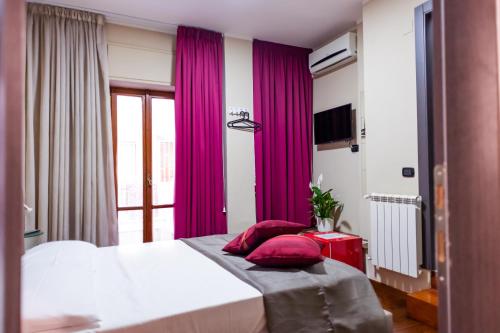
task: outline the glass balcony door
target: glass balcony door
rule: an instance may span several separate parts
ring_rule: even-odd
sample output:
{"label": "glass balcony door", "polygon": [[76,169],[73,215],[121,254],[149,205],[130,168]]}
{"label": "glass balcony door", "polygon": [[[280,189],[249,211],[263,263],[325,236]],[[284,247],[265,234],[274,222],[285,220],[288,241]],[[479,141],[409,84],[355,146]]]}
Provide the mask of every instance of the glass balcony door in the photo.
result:
{"label": "glass balcony door", "polygon": [[117,201],[119,236],[120,244],[147,242],[173,238],[173,195],[175,176],[175,119],[174,96],[170,93],[114,88],[112,92],[112,106],[114,153],[115,157],[115,177]]}

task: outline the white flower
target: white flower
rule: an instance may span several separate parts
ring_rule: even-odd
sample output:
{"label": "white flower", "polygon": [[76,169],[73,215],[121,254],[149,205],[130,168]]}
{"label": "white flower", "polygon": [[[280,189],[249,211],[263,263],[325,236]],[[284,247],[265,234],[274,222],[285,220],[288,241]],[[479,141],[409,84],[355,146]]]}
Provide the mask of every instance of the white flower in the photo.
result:
{"label": "white flower", "polygon": [[321,184],[323,180],[323,174],[320,174],[318,178],[317,183],[318,188],[321,188]]}

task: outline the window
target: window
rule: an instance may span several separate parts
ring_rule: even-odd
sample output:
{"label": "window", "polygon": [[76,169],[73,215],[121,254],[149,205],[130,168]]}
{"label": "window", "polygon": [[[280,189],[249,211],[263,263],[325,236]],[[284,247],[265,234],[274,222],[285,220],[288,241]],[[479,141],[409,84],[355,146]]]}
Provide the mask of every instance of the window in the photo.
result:
{"label": "window", "polygon": [[113,138],[115,161],[115,174],[117,201],[119,236],[120,244],[146,242],[173,238],[173,197],[175,174],[175,112],[173,94],[169,93],[113,88],[112,98]]}

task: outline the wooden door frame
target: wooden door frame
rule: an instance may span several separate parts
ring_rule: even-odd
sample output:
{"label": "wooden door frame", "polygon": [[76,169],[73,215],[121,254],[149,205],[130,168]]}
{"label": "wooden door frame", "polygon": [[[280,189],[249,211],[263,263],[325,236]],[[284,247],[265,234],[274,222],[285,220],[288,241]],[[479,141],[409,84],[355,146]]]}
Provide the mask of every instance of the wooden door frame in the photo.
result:
{"label": "wooden door frame", "polygon": [[416,61],[417,109],[418,141],[418,168],[419,192],[422,198],[422,247],[423,262],[422,267],[431,270],[435,270],[435,241],[434,210],[433,203],[434,199],[433,190],[433,168],[434,164],[433,151],[433,126],[432,111],[433,104],[432,83],[432,59],[430,59],[429,51],[427,46],[432,42],[432,37],[428,38],[428,32],[427,23],[432,14],[432,0],[428,0],[415,9],[415,39]]}
{"label": "wooden door frame", "polygon": [[25,59],[25,2],[21,0],[0,0],[0,245],[2,249],[0,253],[0,332],[20,332],[20,290],[21,258],[24,248],[23,244],[24,214],[23,204],[24,200],[24,95]]}
{"label": "wooden door frame", "polygon": [[437,254],[439,298],[439,333],[480,332],[500,332],[498,285],[500,278],[500,264],[496,257],[500,250],[500,167],[499,36],[499,0],[434,0],[435,53],[434,58],[435,69],[434,90],[435,128],[441,130],[440,135],[435,134],[435,160],[438,165],[436,171],[436,200]]}
{"label": "wooden door frame", "polygon": [[[115,190],[117,206],[117,211],[132,210],[143,209],[143,242],[149,242],[153,241],[153,209],[169,208],[173,208],[174,204],[153,205],[152,200],[152,189],[147,185],[149,177],[152,177],[152,103],[152,98],[161,98],[174,99],[174,93],[170,92],[148,90],[144,89],[116,87],[111,87],[111,106],[113,134],[113,146],[115,185]],[[118,207],[118,193],[117,188],[118,184],[117,177],[117,129],[117,124],[116,95],[124,95],[141,97],[143,101],[143,196],[143,207]]]}

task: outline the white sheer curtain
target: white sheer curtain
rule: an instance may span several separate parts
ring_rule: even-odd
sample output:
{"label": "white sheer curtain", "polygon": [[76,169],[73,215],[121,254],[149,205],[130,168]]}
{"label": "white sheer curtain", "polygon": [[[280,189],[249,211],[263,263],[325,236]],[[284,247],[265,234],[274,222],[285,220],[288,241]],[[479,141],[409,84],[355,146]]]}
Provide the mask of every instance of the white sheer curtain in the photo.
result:
{"label": "white sheer curtain", "polygon": [[107,52],[103,17],[96,14],[58,7],[36,4],[28,4],[27,21],[26,103],[25,200],[27,205],[34,208],[28,219],[28,228],[37,227],[43,231],[47,241],[71,239],[84,240],[102,246],[117,244],[117,226],[113,161],[112,130],[108,75]]}

